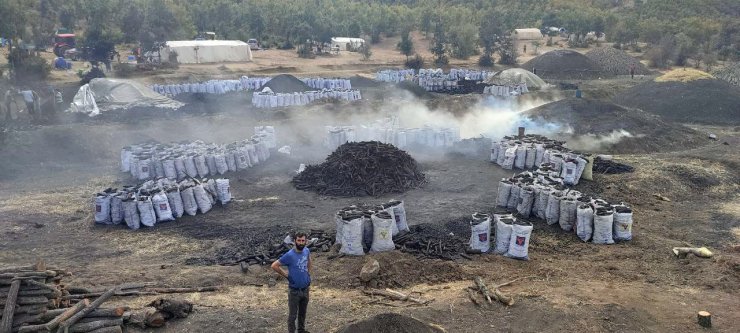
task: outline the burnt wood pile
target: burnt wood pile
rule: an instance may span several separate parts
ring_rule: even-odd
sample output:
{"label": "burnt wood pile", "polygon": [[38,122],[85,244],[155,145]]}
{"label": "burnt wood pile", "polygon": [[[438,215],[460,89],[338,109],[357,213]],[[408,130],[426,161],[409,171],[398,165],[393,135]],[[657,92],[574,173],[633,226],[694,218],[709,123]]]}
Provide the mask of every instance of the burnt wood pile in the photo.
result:
{"label": "burnt wood pile", "polygon": [[397,250],[417,256],[420,259],[431,259],[454,260],[463,258],[470,259],[466,252],[468,245],[468,241],[465,237],[469,232],[469,219],[458,219],[448,222],[446,226],[426,223],[410,226],[410,232],[402,232],[393,238]]}
{"label": "burnt wood pile", "polygon": [[[286,232],[282,232],[278,234],[265,234],[258,236],[248,244],[242,248],[242,251],[250,254],[244,255],[219,256],[219,263],[226,266],[244,263],[243,265],[269,265],[278,259],[292,248],[292,244],[286,243]],[[307,238],[308,242],[307,247],[313,252],[329,252],[335,241],[335,234],[326,232],[322,230],[311,230],[308,234]]]}
{"label": "burnt wood pile", "polygon": [[316,191],[320,194],[325,195],[348,197],[359,196],[377,196],[388,193],[401,193],[407,190],[421,186],[426,182],[425,176],[420,170],[415,160],[408,154],[392,145],[373,141],[351,142],[341,145],[328,157],[324,163],[317,165],[310,165],[292,181],[297,189]]}
{"label": "burnt wood pile", "polygon": [[[216,291],[219,287],[187,288],[154,288],[151,283],[129,283],[99,291],[70,286],[63,283],[62,278],[70,275],[67,271],[46,265],[42,260],[33,265],[10,267],[0,267],[0,333],[75,332],[121,333],[125,324],[139,324],[143,327],[158,327],[163,325],[165,320],[175,317],[158,308],[146,308],[141,311],[132,311],[127,307],[101,307],[113,296],[134,296],[189,292]],[[181,301],[167,301],[176,303]]]}
{"label": "burnt wood pile", "polygon": [[634,171],[634,167],[611,160],[602,159],[598,157],[594,158],[593,173],[606,174],[613,174],[630,173]]}

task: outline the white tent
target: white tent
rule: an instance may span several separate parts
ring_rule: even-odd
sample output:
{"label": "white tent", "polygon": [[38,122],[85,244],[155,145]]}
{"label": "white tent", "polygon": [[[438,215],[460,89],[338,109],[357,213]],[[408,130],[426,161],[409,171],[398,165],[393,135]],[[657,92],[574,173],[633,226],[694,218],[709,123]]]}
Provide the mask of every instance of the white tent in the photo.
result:
{"label": "white tent", "polygon": [[118,79],[96,78],[81,87],[75,95],[70,107],[66,112],[77,112],[89,114],[91,116],[95,116],[103,112],[119,109],[126,109],[134,107],[148,107],[176,109],[184,105],[183,104],[153,91],[144,85],[135,81]]}
{"label": "white tent", "polygon": [[252,55],[251,50],[248,44],[244,42],[236,40],[187,40],[183,41],[170,41],[166,42],[166,46],[161,50],[162,60],[167,61],[171,52],[176,52],[178,63],[182,64],[205,63],[232,62],[247,62],[252,61]]}
{"label": "white tent", "polygon": [[525,29],[514,29],[514,32],[512,33],[512,37],[517,40],[533,40],[540,39],[544,36],[542,36],[542,32],[538,29],[534,28],[527,28]]}
{"label": "white tent", "polygon": [[358,49],[361,45],[365,43],[364,39],[360,38],[340,37],[331,37],[331,47],[338,47],[342,50],[351,51]]}

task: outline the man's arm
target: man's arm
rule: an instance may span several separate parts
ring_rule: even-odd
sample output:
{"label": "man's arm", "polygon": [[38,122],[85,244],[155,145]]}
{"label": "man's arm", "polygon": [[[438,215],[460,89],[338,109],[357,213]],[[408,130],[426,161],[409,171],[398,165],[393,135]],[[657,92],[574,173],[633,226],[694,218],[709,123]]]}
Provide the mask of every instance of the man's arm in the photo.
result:
{"label": "man's arm", "polygon": [[308,272],[310,276],[312,273],[312,260],[309,254],[308,263]]}
{"label": "man's arm", "polygon": [[276,272],[282,276],[287,279],[288,277],[288,272],[284,270],[281,266],[282,266],[282,264],[278,259],[271,264],[271,268]]}

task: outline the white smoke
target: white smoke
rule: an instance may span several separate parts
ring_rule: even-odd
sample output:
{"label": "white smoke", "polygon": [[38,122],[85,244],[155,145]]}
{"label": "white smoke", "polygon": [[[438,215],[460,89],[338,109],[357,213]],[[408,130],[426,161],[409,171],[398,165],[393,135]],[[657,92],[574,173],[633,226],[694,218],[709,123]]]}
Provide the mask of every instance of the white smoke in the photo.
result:
{"label": "white smoke", "polygon": [[643,134],[633,134],[624,129],[615,130],[607,134],[599,135],[592,133],[583,134],[579,135],[575,135],[572,128],[568,127],[564,133],[569,134],[569,135],[559,137],[566,140],[567,140],[567,145],[570,149],[589,151],[598,151],[615,144],[626,138],[640,138],[646,136]]}

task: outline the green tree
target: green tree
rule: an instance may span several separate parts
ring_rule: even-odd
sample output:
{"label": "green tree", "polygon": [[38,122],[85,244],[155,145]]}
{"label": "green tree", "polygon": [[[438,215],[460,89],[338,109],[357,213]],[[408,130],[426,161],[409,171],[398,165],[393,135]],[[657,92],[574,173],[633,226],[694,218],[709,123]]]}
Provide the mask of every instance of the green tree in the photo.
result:
{"label": "green tree", "polygon": [[359,49],[360,54],[361,53],[363,60],[369,60],[372,55],[372,51],[369,43],[362,43]]}
{"label": "green tree", "polygon": [[447,52],[448,52],[446,44],[447,44],[447,39],[444,28],[441,22],[438,22],[435,27],[434,35],[433,37],[432,46],[430,50],[435,57],[434,64],[440,65],[444,65],[448,63]]}
{"label": "green tree", "polygon": [[478,35],[480,43],[484,50],[483,54],[479,60],[479,64],[483,66],[489,66],[493,65],[493,55],[496,50],[500,39],[504,34],[502,25],[498,18],[498,14],[492,10],[488,10],[483,16],[480,21],[480,25]]}
{"label": "green tree", "polygon": [[478,53],[476,28],[471,24],[459,24],[453,28],[449,35],[449,40],[452,54],[455,58],[466,59],[475,54]]}
{"label": "green tree", "polygon": [[397,48],[398,48],[400,52],[406,56],[406,60],[408,63],[409,58],[413,53],[414,55],[414,45],[412,39],[411,39],[409,31],[405,31],[402,35],[401,37],[401,41],[397,44]]}

